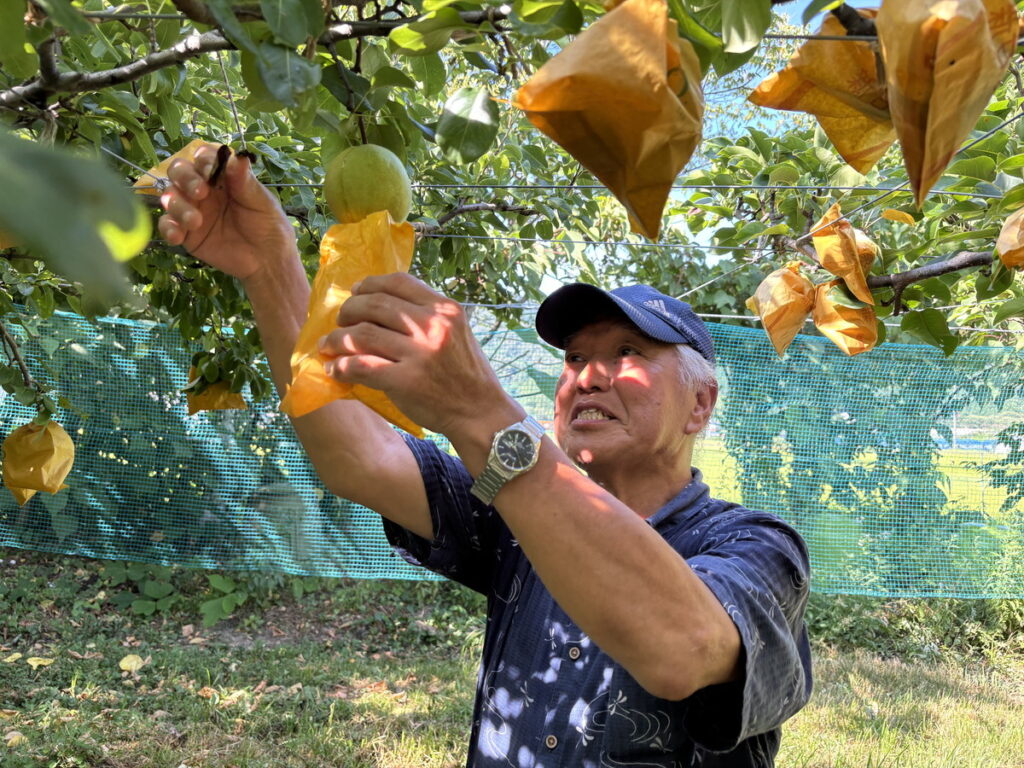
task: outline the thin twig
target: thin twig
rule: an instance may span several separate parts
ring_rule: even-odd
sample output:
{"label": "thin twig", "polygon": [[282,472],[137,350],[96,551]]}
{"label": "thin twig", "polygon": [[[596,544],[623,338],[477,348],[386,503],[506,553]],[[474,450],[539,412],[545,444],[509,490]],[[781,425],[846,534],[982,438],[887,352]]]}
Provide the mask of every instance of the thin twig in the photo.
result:
{"label": "thin twig", "polygon": [[0,321],[0,334],[5,345],[5,349],[8,359],[16,363],[20,370],[24,381],[27,386],[38,391],[39,389],[38,384],[31,375],[22,357],[19,346],[16,340],[9,332],[4,324]]}
{"label": "thin twig", "polygon": [[438,218],[435,224],[429,224],[416,221],[413,225],[420,236],[431,235],[443,229],[447,223],[456,217],[468,213],[489,211],[508,212],[527,216],[538,214],[536,210],[523,206],[518,206],[502,201],[487,203],[474,203],[461,205],[454,208]]}

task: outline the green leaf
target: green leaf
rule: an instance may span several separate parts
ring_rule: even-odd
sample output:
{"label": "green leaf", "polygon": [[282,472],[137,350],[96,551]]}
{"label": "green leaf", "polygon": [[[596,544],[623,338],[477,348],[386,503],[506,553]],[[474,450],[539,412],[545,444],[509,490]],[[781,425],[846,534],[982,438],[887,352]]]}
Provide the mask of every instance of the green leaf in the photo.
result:
{"label": "green leaf", "polygon": [[440,56],[434,52],[410,58],[408,65],[416,81],[422,84],[424,94],[429,97],[433,96],[440,92],[444,87],[447,75],[445,66]]}
{"label": "green leaf", "polygon": [[803,12],[802,19],[803,24],[809,24],[811,19],[820,12],[830,10],[843,4],[844,0],[811,0],[805,8]]}
{"label": "green leaf", "polygon": [[768,172],[769,183],[773,185],[794,185],[800,180],[801,174],[793,163],[786,162],[771,167]]}
{"label": "green leaf", "polygon": [[260,6],[264,19],[273,33],[276,40],[283,45],[296,47],[304,43],[309,35],[309,22],[303,0],[260,0]]}
{"label": "green leaf", "polygon": [[757,47],[771,23],[771,7],[770,0],[723,0],[721,7],[722,21],[722,35],[725,53],[745,53]]}
{"label": "green leaf", "polygon": [[994,322],[997,324],[1007,319],[1024,315],[1024,297],[1015,297],[1000,305],[996,311],[994,317]]}
{"label": "green leaf", "polygon": [[26,8],[25,0],[0,0],[0,68],[19,80],[27,79],[38,71],[38,56],[27,40],[23,18]]}
{"label": "green leaf", "polygon": [[719,57],[723,50],[724,45],[723,41],[704,26],[688,11],[681,0],[668,0],[670,16],[676,20],[680,36],[692,44],[701,64],[702,72],[706,73],[715,59]]}
{"label": "green leaf", "polygon": [[447,44],[453,31],[465,26],[458,12],[450,7],[445,7],[426,14],[417,21],[397,27],[389,33],[389,39],[400,54],[414,56],[436,53]]}
{"label": "green leaf", "polygon": [[267,40],[259,44],[256,53],[258,70],[261,78],[271,95],[283,104],[290,107],[298,106],[300,97],[320,82],[321,70],[317,64],[304,58],[291,49],[276,45]]}
{"label": "green leaf", "polygon": [[173,592],[174,588],[171,584],[165,581],[153,580],[145,580],[142,585],[142,594],[154,600],[160,600]]}
{"label": "green leaf", "polygon": [[957,160],[947,167],[943,175],[965,177],[989,181],[995,178],[996,170],[996,163],[991,157],[985,156],[965,157]]}
{"label": "green leaf", "polygon": [[128,296],[128,284],[124,273],[115,262],[99,231],[100,222],[111,221],[121,229],[130,230],[137,224],[137,202],[122,179],[98,161],[77,156],[64,149],[44,147],[33,142],[16,138],[0,129],[0,228],[40,256],[52,269],[80,282],[102,302],[111,302]]}
{"label": "green leaf", "polygon": [[854,309],[864,309],[872,306],[857,299],[844,284],[839,284],[829,289],[828,294],[829,299],[836,305]]}
{"label": "green leaf", "polygon": [[558,377],[546,371],[531,366],[526,372],[529,377],[537,386],[540,392],[545,396],[554,401],[557,387]]}
{"label": "green leaf", "polygon": [[985,300],[996,296],[1008,290],[1013,283],[1014,273],[1005,267],[1000,260],[996,259],[988,275],[981,271],[977,276],[975,285],[977,300]]}
{"label": "green leaf", "polygon": [[449,161],[467,163],[474,161],[486,153],[491,146],[498,133],[499,109],[486,89],[462,88],[449,98],[436,128],[436,141]]}
{"label": "green leaf", "polygon": [[902,316],[901,329],[913,335],[925,343],[940,349],[948,356],[955,350],[959,343],[958,339],[949,331],[947,319],[939,310],[929,308],[929,309],[911,311]]}
{"label": "green leaf", "polygon": [[371,82],[374,87],[397,87],[415,89],[416,85],[415,81],[408,75],[400,70],[389,66],[385,66],[380,68],[373,74]]}
{"label": "green leaf", "polygon": [[208,579],[211,586],[215,589],[226,594],[234,591],[237,587],[236,583],[232,580],[219,574],[213,573],[208,575]]}
{"label": "green leaf", "polygon": [[37,3],[55,23],[75,35],[88,35],[92,31],[92,27],[79,11],[72,7],[70,0],[36,0]]}
{"label": "green leaf", "polygon": [[248,34],[242,24],[234,14],[232,7],[231,0],[207,0],[207,6],[218,23],[225,36],[238,48],[257,55],[257,45]]}

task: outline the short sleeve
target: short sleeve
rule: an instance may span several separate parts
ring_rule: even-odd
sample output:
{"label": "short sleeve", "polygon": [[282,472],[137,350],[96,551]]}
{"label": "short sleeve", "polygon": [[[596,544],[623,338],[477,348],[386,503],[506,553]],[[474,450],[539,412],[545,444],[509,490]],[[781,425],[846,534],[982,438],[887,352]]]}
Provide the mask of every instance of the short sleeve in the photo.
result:
{"label": "short sleeve", "polygon": [[769,515],[746,511],[744,516],[730,516],[721,527],[717,526],[706,541],[713,542],[687,561],[690,567],[715,594],[740,632],[743,648],[743,673],[740,681],[707,687],[691,696],[685,726],[691,738],[709,751],[727,752],[747,738],[776,729],[808,701],[812,685],[810,652],[804,617],[809,588],[809,564],[806,547],[798,534],[781,520]]}
{"label": "short sleeve", "polygon": [[504,523],[493,507],[484,504],[470,494],[473,479],[459,459],[444,452],[433,442],[403,435],[418,463],[425,486],[434,533],[434,540],[428,540],[383,517],[384,531],[389,542],[406,561],[433,571],[479,592],[487,594],[493,579],[497,559],[495,550]]}

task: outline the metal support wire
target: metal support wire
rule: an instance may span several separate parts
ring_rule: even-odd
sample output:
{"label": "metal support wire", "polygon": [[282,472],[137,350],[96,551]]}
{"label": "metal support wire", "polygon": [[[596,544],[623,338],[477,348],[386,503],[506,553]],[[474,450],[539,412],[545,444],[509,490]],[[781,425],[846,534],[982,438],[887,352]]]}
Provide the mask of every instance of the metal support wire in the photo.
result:
{"label": "metal support wire", "polygon": [[753,248],[742,246],[717,246],[712,244],[694,243],[681,243],[659,242],[652,243],[621,241],[601,241],[533,238],[513,236],[450,234],[441,232],[423,235],[426,237],[443,239],[448,238],[453,238],[475,240],[500,240],[556,244],[648,248],[666,248],[683,249],[690,248],[704,250],[739,251],[753,253],[772,250],[768,248]]}
{"label": "metal support wire", "polygon": [[166,179],[155,175],[148,170],[144,169],[119,155],[101,144],[96,144],[97,148],[125,164],[137,170],[142,174],[152,178],[156,181],[151,187],[156,189],[162,191],[168,186]]}

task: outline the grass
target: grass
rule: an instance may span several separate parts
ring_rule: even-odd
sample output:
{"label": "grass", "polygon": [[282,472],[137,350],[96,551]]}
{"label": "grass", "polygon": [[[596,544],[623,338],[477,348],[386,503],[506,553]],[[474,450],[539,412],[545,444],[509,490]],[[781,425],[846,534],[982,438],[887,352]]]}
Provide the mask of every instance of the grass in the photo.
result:
{"label": "grass", "polygon": [[[211,628],[201,627],[195,612],[142,618],[113,607],[97,561],[0,549],[0,764],[5,768],[158,768],[252,768],[328,766],[340,768],[445,768],[463,765],[480,640],[482,601],[456,585],[432,582],[321,581],[319,589],[296,600],[283,580],[262,609],[247,602],[240,614]],[[779,767],[827,768],[937,768],[942,766],[1010,768],[1024,765],[1024,657],[1003,655],[994,664],[977,657],[908,662],[819,642],[815,647],[816,692],[810,704],[785,726]],[[136,672],[122,670],[118,664],[131,653],[146,662]],[[833,617],[820,615],[815,627],[835,625]],[[33,669],[28,657],[53,660]]]}

